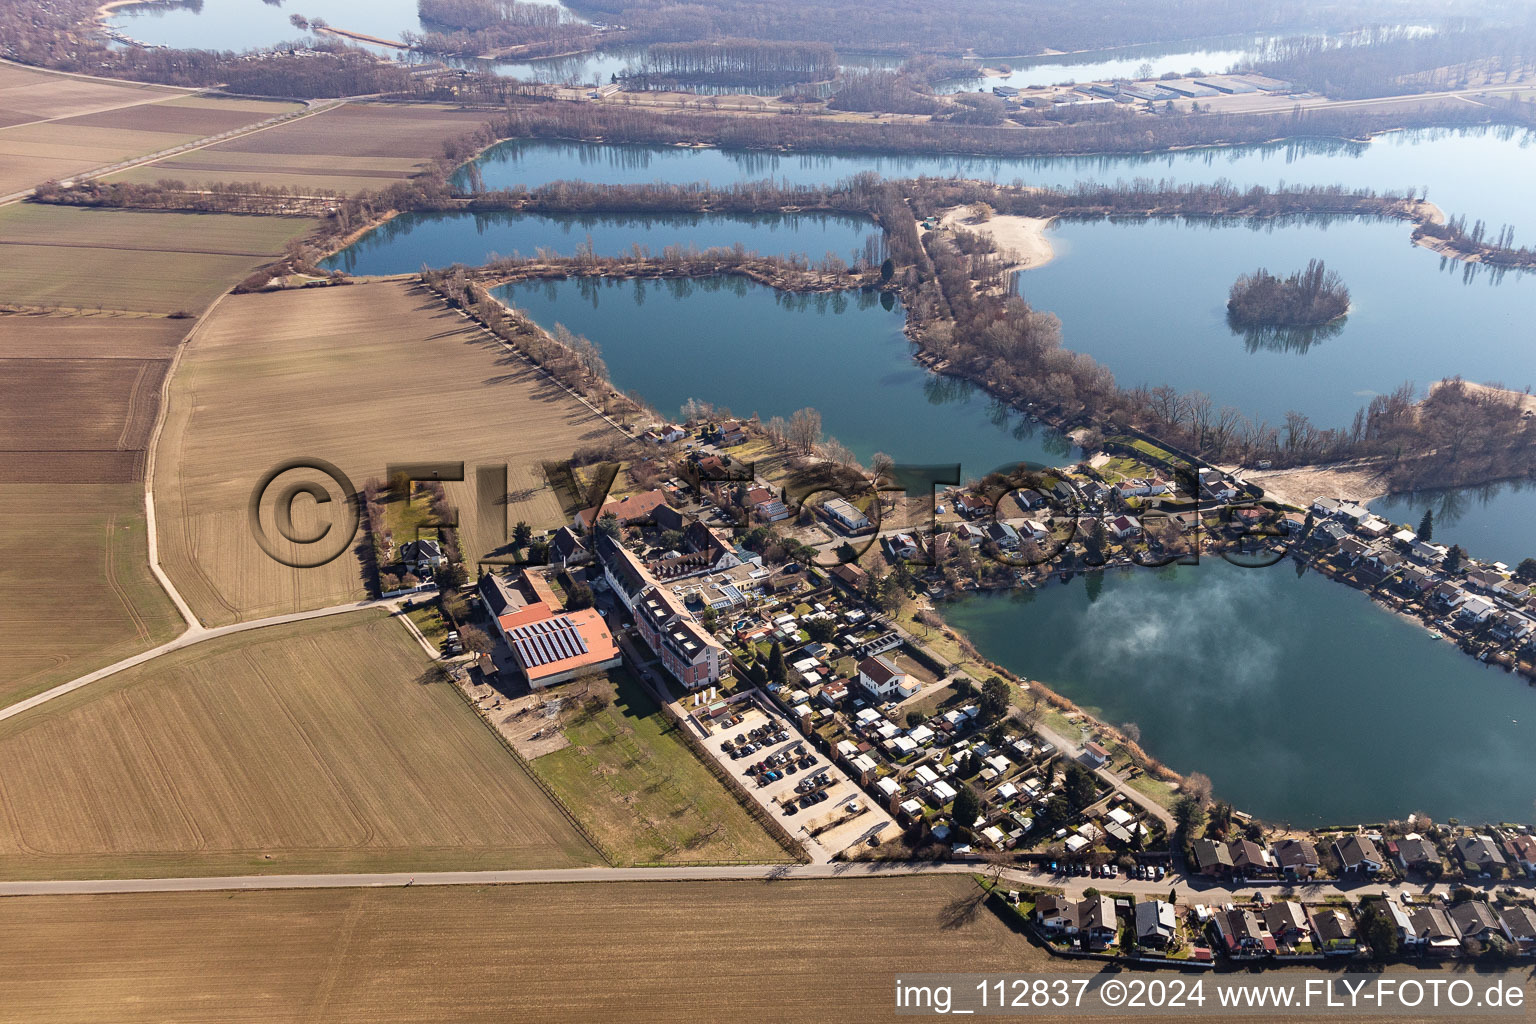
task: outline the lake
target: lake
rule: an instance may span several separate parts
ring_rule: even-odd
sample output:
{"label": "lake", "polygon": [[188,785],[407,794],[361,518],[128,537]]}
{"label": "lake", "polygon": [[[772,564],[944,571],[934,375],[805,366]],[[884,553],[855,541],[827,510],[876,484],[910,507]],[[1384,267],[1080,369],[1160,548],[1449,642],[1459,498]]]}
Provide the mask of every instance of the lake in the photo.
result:
{"label": "lake", "polygon": [[1536,693],[1514,675],[1484,667],[1412,622],[1386,613],[1362,594],[1311,572],[1298,579],[1289,561],[1267,569],[1240,569],[1216,558],[1198,565],[1110,573],[1095,601],[1082,578],[1037,592],[974,596],[945,607],[945,618],[973,640],[984,656],[1027,678],[1038,679],[1111,723],[1136,722],[1146,751],[1181,772],[1200,771],[1211,777],[1215,795],[1252,814],[1304,826],[1388,820],[1419,810],[1440,821],[1532,820],[1536,787]]}
{"label": "lake", "polygon": [[[1182,183],[1229,182],[1238,186],[1329,185],[1403,191],[1422,188],[1449,214],[1486,219],[1493,230],[1507,222],[1526,233],[1536,232],[1536,190],[1528,185],[1536,174],[1536,135],[1524,129],[1499,128],[1391,132],[1364,143],[1309,139],[1254,146],[1208,148],[1125,156],[995,158],[782,152],[564,142],[551,140],[512,140],[491,148],[478,159],[486,187],[537,186],[567,179],[609,184],[684,183],[704,181],[720,186],[765,179],[810,185],[828,185],[869,170],[887,177],[954,176],[1066,188],[1080,181],[1111,183],[1141,178]],[[1522,232],[1516,242],[1531,240]]]}
{"label": "lake", "polygon": [[323,267],[361,275],[412,273],[425,264],[438,267],[460,262],[478,266],[495,255],[532,257],[541,248],[570,256],[589,241],[599,255],[629,254],[637,244],[658,255],[668,246],[704,248],[740,245],[766,255],[784,256],[803,253],[816,261],[831,252],[851,262],[868,237],[881,235],[870,220],[821,215],[731,216],[727,215],[597,216],[449,212],[445,213],[409,213],[397,216],[322,263]]}
{"label": "lake", "polygon": [[1203,75],[1224,72],[1269,41],[1270,37],[1259,35],[1235,35],[1171,44],[1152,44],[1070,54],[986,58],[975,61],[978,68],[1008,65],[1010,72],[1005,75],[947,83],[936,90],[941,93],[988,90],[997,85],[1025,88],[1066,83],[1156,77],[1170,72],[1182,75],[1197,70]]}
{"label": "lake", "polygon": [[[1060,316],[1064,347],[1090,354],[1109,368],[1122,386],[1166,384],[1210,394],[1218,405],[1231,405],[1280,427],[1289,410],[1304,412],[1319,426],[1347,427],[1357,409],[1408,380],[1420,386],[1453,375],[1520,388],[1536,384],[1536,350],[1529,345],[1531,316],[1536,310],[1536,274],[1480,274],[1466,281],[1463,264],[1411,245],[1406,222],[1340,217],[1308,222],[1183,220],[1059,221],[1049,235],[1057,255],[1049,264],[1016,275],[1015,287],[1034,307]],[[1239,332],[1228,325],[1224,305],[1236,276],[1264,267],[1282,276],[1301,269],[1315,256],[1340,273],[1352,296],[1348,317],[1320,331]]]}
{"label": "lake", "polygon": [[[330,26],[395,41],[406,31],[421,32],[425,30],[418,17],[416,0],[371,0],[365,5],[352,0],[306,0],[298,5],[260,0],[188,0],[182,3],[135,4],[112,10],[108,25],[143,43],[178,48],[239,51],[271,47],[279,43],[305,39],[307,34],[293,27],[288,19],[296,12],[311,20],[320,18]],[[375,46],[347,38],[347,44],[360,46],[391,57],[400,53],[395,48]],[[549,0],[525,0],[536,4]]]}
{"label": "lake", "polygon": [[847,445],[865,464],[879,450],[906,464],[961,463],[967,478],[1019,460],[1055,465],[1076,458],[1075,449],[1052,429],[1030,422],[965,382],[932,374],[911,360],[912,347],[903,334],[904,312],[893,296],[862,292],[802,295],[782,293],[740,278],[658,281],[575,278],[560,281],[515,283],[496,290],[500,299],[523,310],[547,330],[559,323],[597,343],[618,389],[638,392],[664,415],[673,417],[688,398],[705,399],[740,416],[786,416],[807,405],[821,412],[825,433]]}
{"label": "lake", "polygon": [[1417,529],[1426,508],[1434,512],[1433,536],[1436,542],[1459,545],[1476,557],[1503,561],[1512,568],[1525,558],[1536,557],[1536,481],[1514,480],[1473,487],[1433,490],[1383,497],[1370,503],[1370,508],[1393,521]]}

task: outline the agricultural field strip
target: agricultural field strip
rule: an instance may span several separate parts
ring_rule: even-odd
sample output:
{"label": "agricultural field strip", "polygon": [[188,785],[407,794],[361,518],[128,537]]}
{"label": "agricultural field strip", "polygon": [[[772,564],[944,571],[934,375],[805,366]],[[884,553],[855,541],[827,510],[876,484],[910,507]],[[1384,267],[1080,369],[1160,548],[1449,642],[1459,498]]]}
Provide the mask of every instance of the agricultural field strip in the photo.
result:
{"label": "agricultural field strip", "polygon": [[446,684],[431,688],[415,677],[431,658],[388,616],[373,614],[344,621],[297,623],[267,635],[230,639],[207,653],[189,652],[111,687],[0,727],[0,772],[9,812],[0,833],[0,871],[11,877],[221,873],[269,862],[272,868],[302,871],[584,866],[602,861]]}
{"label": "agricultural field strip", "polygon": [[650,867],[595,867],[415,872],[380,872],[169,877],[165,878],[117,879],[0,880],[0,897],[21,896],[242,891],[302,889],[371,888],[402,886],[458,886],[677,881],[814,880],[976,873],[977,865],[926,861],[905,862],[851,862],[811,864],[723,865],[681,865]]}
{"label": "agricultural field strip", "polygon": [[212,628],[196,626],[164,644],[89,673],[16,703],[0,709],[0,722],[89,685],[160,657],[193,645],[236,633],[374,608],[397,609],[403,599],[396,598],[379,601],[363,601],[245,621]]}
{"label": "agricultural field strip", "polygon": [[0,239],[0,246],[12,247],[66,248],[93,250],[133,251],[162,253],[173,252],[178,254],[220,256],[244,256],[256,258],[266,258],[275,254],[265,250],[237,251],[222,249],[204,249],[181,247],[168,249],[152,246],[121,244],[102,245],[79,242]]}

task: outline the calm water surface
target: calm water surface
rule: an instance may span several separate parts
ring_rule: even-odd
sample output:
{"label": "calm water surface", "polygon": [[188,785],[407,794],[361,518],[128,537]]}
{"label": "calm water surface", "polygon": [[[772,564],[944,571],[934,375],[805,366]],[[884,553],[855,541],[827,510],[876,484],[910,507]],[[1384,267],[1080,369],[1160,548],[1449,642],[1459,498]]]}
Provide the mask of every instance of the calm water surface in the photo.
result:
{"label": "calm water surface", "polygon": [[912,361],[900,303],[875,293],[788,295],[742,279],[623,281],[586,278],[508,285],[497,291],[503,300],[525,311],[548,330],[559,324],[598,343],[617,388],[637,391],[665,415],[674,415],[688,398],[705,399],[738,415],[785,416],[807,405],[821,411],[825,433],[848,445],[865,464],[879,450],[901,463],[961,463],[967,478],[1017,460],[1054,464],[1074,457],[1072,448],[1054,431],[1032,423],[963,382],[932,375]]}
{"label": "calm water surface", "polygon": [[1536,557],[1536,481],[1515,480],[1474,487],[1434,490],[1385,497],[1370,503],[1371,509],[1392,520],[1416,529],[1426,509],[1434,512],[1434,538],[1437,542],[1458,544],[1477,557],[1502,561],[1513,568],[1524,558]]}
{"label": "calm water surface", "polygon": [[815,261],[830,252],[850,262],[862,251],[866,238],[880,236],[871,221],[857,218],[809,215],[781,216],[589,216],[506,213],[414,213],[397,216],[323,263],[324,267],[361,275],[410,273],[424,265],[446,266],[456,262],[478,265],[495,255],[532,257],[541,248],[569,256],[589,243],[598,255],[628,255],[638,245],[658,256],[667,246],[702,249],[737,245],[767,255],[805,254]]}
{"label": "calm water surface", "polygon": [[955,156],[922,157],[874,154],[785,153],[525,140],[501,143],[479,158],[486,188],[580,180],[614,184],[708,182],[721,186],[765,179],[812,185],[830,184],[868,170],[889,177],[956,176],[1066,188],[1080,181],[1104,183],[1141,179],[1187,183],[1227,181],[1238,186],[1330,185],[1400,191],[1423,188],[1449,214],[1517,226],[1517,241],[1529,241],[1536,230],[1536,136],[1522,129],[1482,128],[1389,133],[1364,144],[1306,139],[1261,146],[1212,148],[1146,155],[993,159]]}
{"label": "calm water surface", "polygon": [[970,637],[986,657],[1053,688],[1113,723],[1136,722],[1147,751],[1177,770],[1209,774],[1217,796],[1261,817],[1304,825],[1381,821],[1419,810],[1438,820],[1531,820],[1536,789],[1536,692],[1512,675],[1482,666],[1412,622],[1383,612],[1365,596],[1311,572],[1298,579],[1289,562],[1266,569],[1238,569],[1216,558],[1195,566],[1111,573],[1094,600],[1082,578],[1038,592],[973,597],[946,607],[946,618]]}
{"label": "calm water surface", "polygon": [[[1322,426],[1348,426],[1357,409],[1408,380],[1422,389],[1434,380],[1459,374],[1473,381],[1500,381],[1517,389],[1536,384],[1536,349],[1530,345],[1531,319],[1536,310],[1536,274],[1478,275],[1467,281],[1464,265],[1410,244],[1408,226],[1402,222],[1357,218],[1330,218],[1312,222],[1222,222],[1176,219],[1060,222],[1049,235],[1057,251],[1054,261],[1016,276],[1015,286],[1035,307],[1060,316],[1064,347],[1092,355],[1114,372],[1122,386],[1167,384],[1212,395],[1217,405],[1230,405],[1279,427],[1290,410],[1302,411]],[[1304,268],[1310,258],[1320,258],[1340,274],[1351,292],[1351,313],[1325,330],[1308,332],[1241,332],[1228,325],[1224,305],[1236,276],[1263,267],[1282,275]]]}

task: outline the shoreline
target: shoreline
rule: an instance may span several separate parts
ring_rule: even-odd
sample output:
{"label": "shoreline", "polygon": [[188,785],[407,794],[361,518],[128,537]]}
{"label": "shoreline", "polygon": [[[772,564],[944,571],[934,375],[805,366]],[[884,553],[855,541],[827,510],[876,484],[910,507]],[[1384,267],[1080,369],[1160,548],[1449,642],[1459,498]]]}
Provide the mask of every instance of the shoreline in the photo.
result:
{"label": "shoreline", "polygon": [[1037,268],[1047,265],[1055,258],[1056,252],[1047,232],[1056,221],[1056,217],[1031,217],[995,213],[982,222],[965,217],[966,207],[956,207],[944,212],[940,219],[939,227],[952,230],[959,229],[992,238],[999,255],[1008,261],[1004,269],[1011,272]]}

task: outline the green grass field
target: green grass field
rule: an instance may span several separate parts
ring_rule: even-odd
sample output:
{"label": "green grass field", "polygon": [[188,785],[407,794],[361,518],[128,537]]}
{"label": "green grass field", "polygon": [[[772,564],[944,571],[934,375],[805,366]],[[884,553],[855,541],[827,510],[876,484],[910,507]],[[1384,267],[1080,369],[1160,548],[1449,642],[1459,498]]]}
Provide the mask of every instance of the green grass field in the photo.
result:
{"label": "green grass field", "polygon": [[580,714],[564,729],[571,746],[536,758],[532,766],[621,863],[729,861],[772,862],[789,860],[787,854],[742,808],[730,791],[703,767],[656,704],[629,672],[614,670],[593,691],[613,697],[601,711]]}
{"label": "green grass field", "polygon": [[258,630],[204,642],[93,684],[0,724],[0,877],[131,877],[155,875],[585,866],[602,861],[448,683],[425,683],[426,655],[400,622],[371,611]]}

